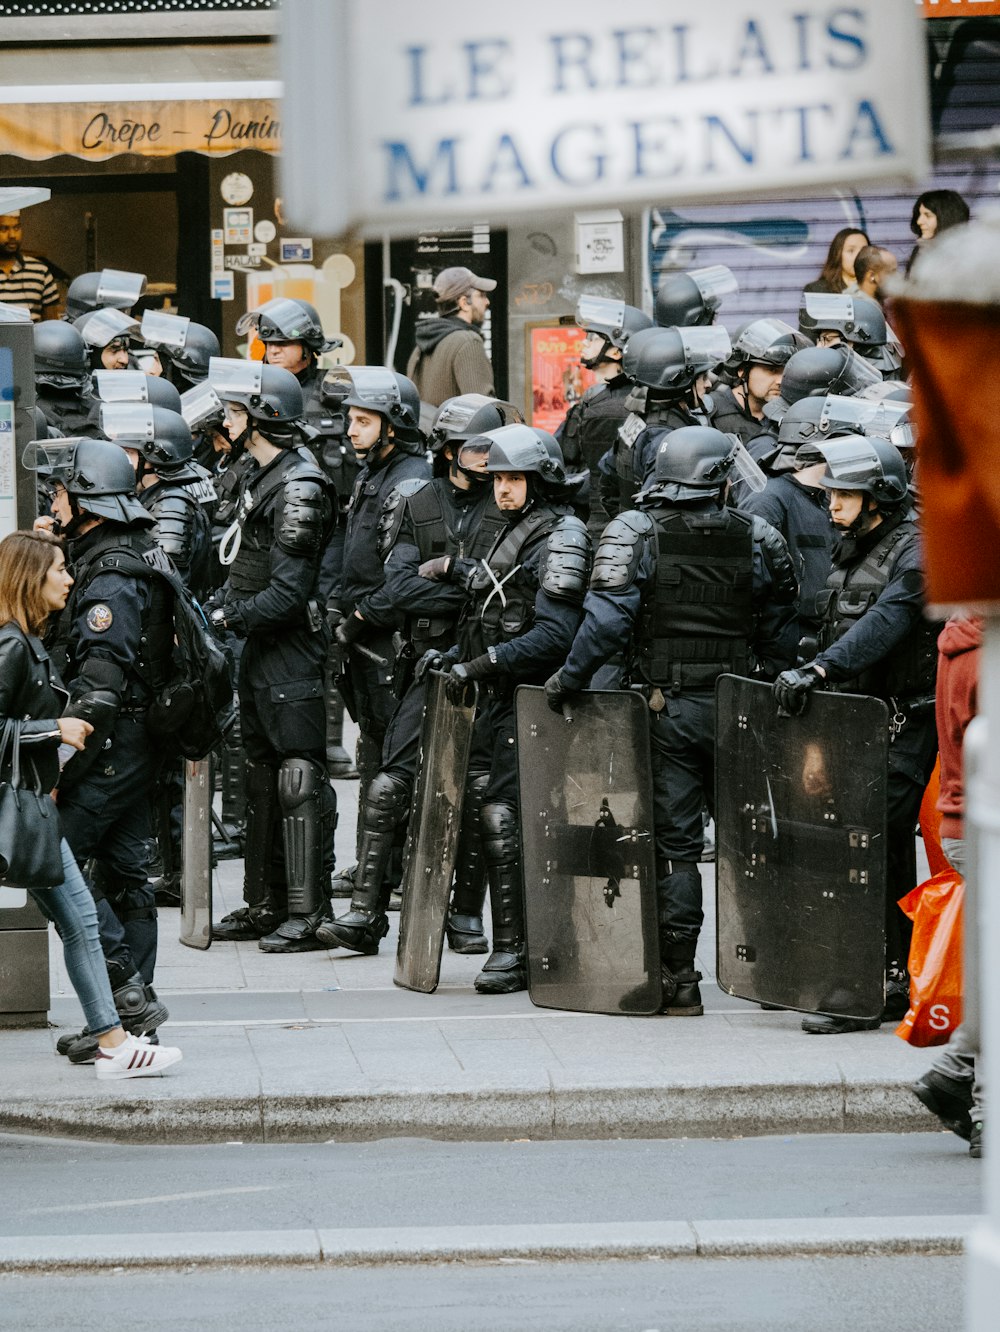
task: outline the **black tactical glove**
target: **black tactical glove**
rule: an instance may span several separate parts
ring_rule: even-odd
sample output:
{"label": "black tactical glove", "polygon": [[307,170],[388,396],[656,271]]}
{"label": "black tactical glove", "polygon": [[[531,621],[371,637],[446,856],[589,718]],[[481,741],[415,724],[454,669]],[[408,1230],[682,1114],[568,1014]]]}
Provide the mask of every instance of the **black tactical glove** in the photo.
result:
{"label": "black tactical glove", "polygon": [[813,689],[822,685],[823,675],[810,663],[804,667],[787,670],[779,674],[774,684],[775,696],[779,711],[792,716],[797,716],[804,711],[810,694]]}
{"label": "black tactical glove", "polygon": [[364,620],[355,613],[351,613],[337,625],[334,632],[337,642],[345,649],[363,636],[367,627]]}
{"label": "black tactical glove", "polygon": [[435,649],[430,649],[421,656],[416,663],[413,677],[414,683],[420,683],[430,670],[440,670],[445,661],[443,655]]}
{"label": "black tactical glove", "polygon": [[496,667],[488,655],[484,654],[470,661],[452,665],[446,683],[446,696],[456,707],[464,704],[469,684],[495,673]]}
{"label": "black tactical glove", "polygon": [[568,687],[562,681],[560,672],[556,671],[545,683],[544,688],[547,703],[551,710],[558,714],[562,714],[562,706],[565,701],[580,691]]}
{"label": "black tactical glove", "polygon": [[440,556],[420,564],[418,571],[420,577],[432,581],[448,582],[451,564],[451,556]]}
{"label": "black tactical glove", "polygon": [[344,617],[343,612],[336,606],[331,604],[327,606],[326,610],[327,624],[332,635],[336,635],[337,630],[343,621]]}

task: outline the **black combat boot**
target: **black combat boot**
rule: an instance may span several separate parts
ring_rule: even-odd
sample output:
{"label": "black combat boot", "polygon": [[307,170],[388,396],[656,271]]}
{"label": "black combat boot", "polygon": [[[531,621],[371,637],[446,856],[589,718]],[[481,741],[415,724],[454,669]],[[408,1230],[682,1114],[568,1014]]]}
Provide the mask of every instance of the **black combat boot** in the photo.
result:
{"label": "black combat boot", "polygon": [[322,764],[310,759],[290,757],[282,762],[278,775],[278,795],[281,809],[285,872],[287,881],[288,917],[268,936],[259,941],[259,950],[269,953],[292,953],[323,950],[328,946],[316,937],[316,927],[328,917],[330,876],[336,820],[336,800]]}
{"label": "black combat boot", "polygon": [[[168,1011],[158,998],[155,991],[131,966],[112,963],[107,966],[114,1003],[124,1029],[132,1035],[150,1035],[170,1017]],[[91,1063],[95,1059],[98,1047],[98,1038],[85,1030],[77,1039],[71,1041],[64,1052],[73,1064]]]}
{"label": "black combat boot", "polygon": [[456,861],[455,884],[446,925],[448,948],[460,954],[482,954],[488,951],[489,945],[484,931],[483,912],[486,884],[480,823],[483,796],[488,782],[488,774],[481,774],[470,780],[466,788]]}
{"label": "black combat boot", "polygon": [[702,975],[695,967],[696,940],[678,939],[673,931],[661,930],[660,940],[663,995],[661,1013],[672,1016],[701,1016],[704,1011],[699,985]]}
{"label": "black combat boot", "polygon": [[377,954],[380,941],[388,933],[389,925],[386,911],[390,894],[385,875],[391,854],[396,826],[406,817],[410,802],[410,789],[408,783],[388,773],[379,773],[370,782],[365,798],[359,860],[350,910],[343,915],[318,927],[315,935],[327,946],[343,948],[366,955]]}
{"label": "black combat boot", "polygon": [[493,951],[474,983],[479,993],[509,993],[525,989],[527,984],[525,958],[523,896],[523,883],[516,812],[507,805],[489,804],[482,807],[481,818],[484,856],[489,884],[493,927]]}
{"label": "black combat boot", "polygon": [[272,934],[288,912],[277,908],[278,895],[275,888],[273,857],[278,824],[277,771],[274,767],[256,760],[247,760],[245,766],[245,786],[247,803],[246,846],[244,865],[244,897],[247,905],[229,914],[212,927],[212,941],[246,941],[259,940]]}

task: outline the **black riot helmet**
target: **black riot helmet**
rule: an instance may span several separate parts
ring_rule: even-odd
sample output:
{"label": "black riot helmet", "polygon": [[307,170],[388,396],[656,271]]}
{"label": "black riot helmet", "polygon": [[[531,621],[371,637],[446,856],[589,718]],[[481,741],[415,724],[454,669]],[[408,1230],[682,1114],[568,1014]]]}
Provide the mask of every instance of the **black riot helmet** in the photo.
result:
{"label": "black riot helmet", "polygon": [[585,358],[581,355],[581,364],[590,369],[608,359],[607,352],[612,347],[624,351],[632,334],[653,327],[653,322],[642,310],[619,301],[596,296],[586,295],[580,297],[577,303],[576,322],[588,334],[597,334],[603,339],[601,348],[597,355]]}
{"label": "black riot helmet", "polygon": [[139,370],[115,371],[100,370],[92,372],[91,385],[95,397],[102,403],[127,402],[139,402],[166,409],[176,413],[181,413],[181,395],[174,385],[160,376],[148,375]]}
{"label": "black riot helmet", "polygon": [[116,308],[102,308],[86,313],[73,321],[73,325],[80,333],[91,352],[99,352],[117,339],[122,339],[132,342],[138,338],[140,325],[138,321]]}
{"label": "black riot helmet", "polygon": [[825,489],[861,492],[873,498],[881,511],[892,512],[908,501],[909,495],[906,467],[898,448],[883,440],[854,434],[819,445],[819,450],[826,464],[826,472],[818,481]]}
{"label": "black riot helmet", "polygon": [[849,346],[839,346],[827,348],[810,347],[794,353],[785,368],[781,385],[781,395],[764,405],[764,415],[769,419],[778,421],[793,403],[808,396],[825,396],[829,393],[851,396],[878,382],[882,376],[876,368],[858,356]]}
{"label": "black riot helmet", "polygon": [[71,282],[67,291],[66,310],[66,320],[75,320],[86,313],[105,308],[111,308],[123,311],[130,311],[146,290],[146,275],[127,271],[105,269],[98,272],[90,272],[80,275]]}
{"label": "black riot helmet", "polygon": [[828,411],[826,398],[805,397],[792,404],[782,416],[777,437],[778,447],[766,460],[767,471],[773,475],[797,471],[802,467],[822,460],[818,444],[835,437],[854,433],[855,427]]}
{"label": "black riot helmet", "polygon": [[712,324],[724,297],[737,291],[738,284],[731,270],[722,264],[696,270],[669,274],[660,281],[654,304],[655,323],[662,327],[692,327]]}
{"label": "black riot helmet", "polygon": [[720,497],[735,463],[739,448],[738,438],[711,427],[687,426],[665,433],[660,440],[655,460],[652,485],[647,490],[647,495],[675,502],[705,501],[713,496]]}
{"label": "black riot helmet", "polygon": [[28,445],[22,460],[25,467],[37,473],[50,484],[60,483],[70,496],[75,520],[66,531],[69,536],[84,514],[126,524],[151,526],[154,520],[134,497],[136,478],[131,462],[119,446],[109,441],[78,437],[70,437],[56,440],[36,441]]}
{"label": "black riot helmet", "polygon": [[516,423],[488,431],[467,441],[460,450],[459,458],[471,452],[481,452],[487,443],[489,446],[485,471],[489,473],[510,472],[524,473],[528,484],[528,503],[518,512],[522,513],[534,499],[561,497],[567,478],[559,444],[549,433],[522,423]]}
{"label": "black riot helmet", "polygon": [[[378,414],[383,418],[383,445],[389,438],[387,427],[391,426],[393,440],[403,444],[423,446],[423,437],[419,429],[420,401],[416,387],[406,376],[382,366],[338,366],[328,372],[326,380],[330,393],[336,393],[345,408],[354,407]],[[341,396],[340,385],[346,386],[346,391]]]}
{"label": "black riot helmet", "polygon": [[701,375],[723,363],[732,351],[727,331],[723,327],[703,328],[665,328],[656,326],[636,333],[630,339],[623,358],[623,368],[626,375],[637,383],[667,395],[683,396]]}
{"label": "black riot helmet", "polygon": [[46,320],[32,325],[34,348],[36,382],[57,389],[81,388],[90,370],[90,359],[86,344],[80,332],[70,324],[59,320]]}
{"label": "black riot helmet", "polygon": [[154,473],[178,480],[194,479],[197,474],[191,466],[194,444],[192,433],[183,417],[177,412],[143,403],[116,403],[102,404],[100,416],[101,429],[109,439],[121,447],[135,450]]}
{"label": "black riot helmet", "polygon": [[[469,393],[449,398],[439,406],[428,444],[434,457],[435,470],[443,475],[446,470],[443,450],[447,444],[459,444],[508,424],[523,422],[523,414],[512,404],[479,393]],[[461,465],[457,448],[453,464],[475,483],[483,483],[484,475],[481,469],[473,470]],[[482,452],[488,454],[488,445],[484,445]]]}
{"label": "black riot helmet", "polygon": [[878,303],[862,295],[809,293],[805,292],[799,318],[800,328],[814,340],[823,331],[835,332],[860,355],[871,362],[886,376],[899,374],[902,364],[902,350]]}
{"label": "black riot helmet", "polygon": [[343,345],[341,339],[325,337],[317,310],[310,303],[296,298],[276,297],[242,316],[236,326],[236,333],[241,336],[252,332],[262,343],[279,342],[298,342],[314,353],[327,352]]}
{"label": "black riot helmet", "polygon": [[166,311],[147,311],[143,314],[140,331],[146,346],[154,349],[169,362],[187,386],[203,382],[207,376],[210,358],[220,356],[221,350],[218,339],[212,330],[187,318]]}
{"label": "black riot helmet", "polygon": [[[301,386],[294,374],[279,367],[237,358],[214,358],[210,360],[207,382],[222,403],[233,402],[243,407],[256,431],[278,447],[292,447],[303,438],[303,398]],[[239,452],[245,439],[239,445],[233,440],[234,452]]]}
{"label": "black riot helmet", "polygon": [[785,366],[794,354],[810,345],[808,339],[780,319],[767,317],[751,321],[742,328],[733,342],[733,350],[727,362],[727,369],[735,375],[742,368],[757,364],[777,369]]}

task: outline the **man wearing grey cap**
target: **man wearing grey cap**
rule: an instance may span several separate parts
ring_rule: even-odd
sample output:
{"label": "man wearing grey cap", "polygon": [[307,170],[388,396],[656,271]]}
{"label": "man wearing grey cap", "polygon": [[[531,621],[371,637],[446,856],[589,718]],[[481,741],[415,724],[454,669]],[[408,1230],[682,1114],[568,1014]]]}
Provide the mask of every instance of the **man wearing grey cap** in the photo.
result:
{"label": "man wearing grey cap", "polygon": [[466,267],[450,267],[438,274],[434,286],[438,308],[438,317],[419,321],[416,328],[416,346],[407,366],[407,375],[417,386],[421,401],[436,407],[451,397],[472,393],[494,396],[493,370],[486,354],[481,328],[489,305],[488,293],[496,288],[496,280],[477,276]]}

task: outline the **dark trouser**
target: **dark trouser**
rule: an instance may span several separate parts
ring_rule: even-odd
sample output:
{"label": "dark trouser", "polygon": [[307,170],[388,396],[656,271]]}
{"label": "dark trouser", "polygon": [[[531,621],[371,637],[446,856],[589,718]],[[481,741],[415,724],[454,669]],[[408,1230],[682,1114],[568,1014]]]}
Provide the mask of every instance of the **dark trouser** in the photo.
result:
{"label": "dark trouser", "polygon": [[661,933],[669,933],[674,940],[696,943],[703,921],[701,877],[697,867],[703,845],[703,807],[714,810],[715,701],[712,693],[693,693],[667,698],[663,711],[649,715],[653,785],[657,890]]}
{"label": "dark trouser", "polygon": [[937,734],[933,707],[918,714],[909,714],[900,732],[892,739],[889,750],[887,793],[886,969],[906,970],[913,925],[898,908],[898,901],[916,886],[915,831],[924,792],[932,774],[937,753]]}
{"label": "dark trouser", "polygon": [[[324,680],[327,635],[296,628],[277,634],[249,635],[240,665],[239,688],[243,746],[248,763],[247,853],[244,890],[248,906],[265,906],[265,895],[276,914],[311,914],[320,910],[329,893],[322,891],[333,865],[334,793],[326,780]],[[270,844],[270,858],[262,852]]]}
{"label": "dark trouser", "polygon": [[[349,650],[348,669],[354,698],[359,734],[357,767],[359,774],[359,804],[357,839],[359,854],[364,818],[364,803],[368,786],[382,766],[383,745],[398,703],[391,681],[394,652],[391,632],[378,631],[365,636],[363,646],[386,660],[386,665],[380,665],[353,648]],[[399,881],[399,865],[395,864],[390,874],[394,887]]]}
{"label": "dark trouser", "polygon": [[59,793],[59,811],[63,833],[82,872],[90,860],[96,861],[96,875],[90,886],[96,900],[101,944],[108,962],[141,974],[146,983],[152,983],[157,949],[157,916],[152,888],[147,879],[148,849],[152,825],[150,800],[156,765],[155,748],[147,734],[144,713],[136,716],[120,716],[113,730],[109,748],[100,755],[79,784]]}

